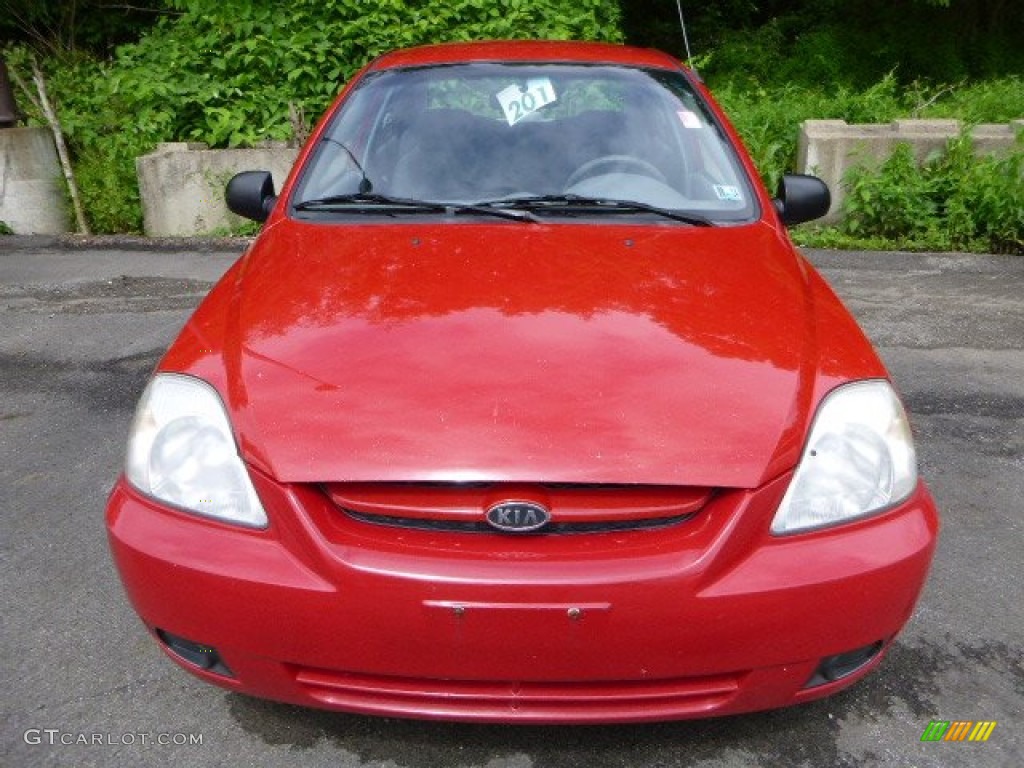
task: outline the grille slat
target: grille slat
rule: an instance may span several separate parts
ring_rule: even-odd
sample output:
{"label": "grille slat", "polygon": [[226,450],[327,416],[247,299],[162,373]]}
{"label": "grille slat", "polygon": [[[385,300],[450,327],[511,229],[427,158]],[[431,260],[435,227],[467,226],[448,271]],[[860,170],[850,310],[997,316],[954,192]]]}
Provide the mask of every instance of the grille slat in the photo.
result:
{"label": "grille slat", "polygon": [[[446,531],[470,533],[496,533],[495,529],[484,521],[437,520],[422,518],[408,518],[366,514],[348,509],[341,510],[353,520],[377,525],[428,531]],[[633,519],[620,521],[563,523],[552,522],[539,530],[530,532],[534,535],[580,533],[597,533],[621,531],[654,529],[675,525],[690,519],[693,514],[638,520]]]}
{"label": "grille slat", "polygon": [[726,702],[740,690],[744,675],[740,674],[643,681],[602,681],[589,683],[535,682],[502,682],[414,679],[350,673],[297,667],[293,672],[297,683],[316,698],[334,706],[342,705],[364,711],[374,711],[381,708],[411,712],[436,711],[440,708],[450,715],[470,716],[477,718],[517,712],[523,715],[560,714],[577,718],[590,707],[598,712],[606,708],[642,708],[646,711],[657,710],[678,715],[712,710]]}
{"label": "grille slat", "polygon": [[496,503],[512,500],[536,502],[551,512],[551,522],[532,534],[543,535],[578,533],[598,533],[657,529],[681,524],[697,515],[712,495],[712,489],[674,486],[577,484],[449,483],[344,483],[328,484],[322,487],[338,510],[352,520],[367,524],[433,532],[497,533],[485,520],[486,510]]}

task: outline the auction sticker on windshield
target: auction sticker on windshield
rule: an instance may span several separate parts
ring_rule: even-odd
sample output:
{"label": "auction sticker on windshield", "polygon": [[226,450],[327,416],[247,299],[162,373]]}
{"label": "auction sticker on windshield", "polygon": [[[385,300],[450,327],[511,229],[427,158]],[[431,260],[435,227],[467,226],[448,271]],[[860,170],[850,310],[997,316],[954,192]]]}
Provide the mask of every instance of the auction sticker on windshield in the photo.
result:
{"label": "auction sticker on windshield", "polygon": [[549,78],[535,78],[527,81],[525,87],[515,84],[509,86],[496,94],[509,126],[514,125],[528,115],[557,100],[553,86]]}

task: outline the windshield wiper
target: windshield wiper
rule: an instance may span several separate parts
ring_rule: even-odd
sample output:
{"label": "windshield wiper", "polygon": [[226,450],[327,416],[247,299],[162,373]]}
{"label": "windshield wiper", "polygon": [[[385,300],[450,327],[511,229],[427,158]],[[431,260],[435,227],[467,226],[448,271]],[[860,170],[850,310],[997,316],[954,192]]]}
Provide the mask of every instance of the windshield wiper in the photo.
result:
{"label": "windshield wiper", "polygon": [[411,209],[417,211],[430,211],[443,212],[446,206],[440,203],[397,197],[369,192],[356,192],[352,193],[333,195],[301,201],[294,205],[295,210],[299,211],[316,210],[337,210],[349,208],[376,211],[382,209]]}
{"label": "windshield wiper", "polygon": [[477,203],[476,207],[487,207],[499,210],[525,210],[529,211],[556,210],[574,210],[579,212],[620,213],[642,212],[651,213],[695,226],[715,226],[714,222],[708,218],[698,214],[668,209],[637,201],[591,197],[568,193],[563,194],[511,197]]}
{"label": "windshield wiper", "polygon": [[361,192],[329,196],[302,201],[294,205],[296,211],[335,210],[349,210],[366,213],[384,213],[390,215],[401,213],[445,213],[452,215],[469,213],[492,216],[515,221],[539,223],[539,219],[528,211],[483,205],[439,202],[398,197],[365,191]]}
{"label": "windshield wiper", "polygon": [[538,218],[527,211],[517,211],[469,204],[437,202],[391,196],[373,192],[373,184],[352,151],[342,142],[330,137],[325,137],[320,141],[334,144],[346,154],[361,176],[357,191],[353,193],[334,195],[301,201],[293,206],[296,211],[332,210],[349,210],[362,213],[385,213],[390,216],[399,213],[443,212],[449,215],[472,213],[493,216],[516,221],[539,222]]}

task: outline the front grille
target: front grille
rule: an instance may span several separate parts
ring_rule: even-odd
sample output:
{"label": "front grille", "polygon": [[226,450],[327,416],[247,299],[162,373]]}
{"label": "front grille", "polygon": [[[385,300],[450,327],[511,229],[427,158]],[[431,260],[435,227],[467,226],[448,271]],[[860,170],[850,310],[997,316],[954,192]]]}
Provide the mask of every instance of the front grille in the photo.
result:
{"label": "front grille", "polygon": [[496,533],[485,519],[485,511],[494,504],[510,500],[528,501],[543,505],[551,512],[551,521],[533,535],[613,532],[656,529],[681,524],[697,515],[711,497],[711,489],[686,487],[646,485],[471,483],[341,483],[324,485],[324,490],[339,512],[349,519],[360,523],[433,532]]}
{"label": "front grille", "polygon": [[[485,522],[472,521],[439,520],[420,518],[412,518],[366,514],[342,508],[343,512],[352,519],[369,524],[429,531],[449,531],[471,533],[495,533],[495,529]],[[621,521],[564,523],[550,522],[540,530],[531,532],[535,535],[578,533],[597,533],[661,528],[681,523],[691,518],[692,514],[640,520],[625,520]]]}

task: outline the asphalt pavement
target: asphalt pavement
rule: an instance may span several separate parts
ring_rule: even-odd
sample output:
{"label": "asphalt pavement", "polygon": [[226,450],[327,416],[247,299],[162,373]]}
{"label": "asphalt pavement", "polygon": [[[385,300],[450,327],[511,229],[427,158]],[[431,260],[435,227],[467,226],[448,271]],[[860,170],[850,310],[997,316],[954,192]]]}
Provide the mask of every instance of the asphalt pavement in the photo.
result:
{"label": "asphalt pavement", "polygon": [[[105,497],[119,469],[133,407],[152,368],[193,307],[242,250],[238,242],[60,241],[44,238],[0,237],[0,675],[0,766],[136,766],[140,765],[521,768],[580,766],[995,767],[1024,765],[1024,534],[1024,258],[944,254],[807,252],[875,341],[911,411],[922,470],[941,509],[943,528],[933,570],[914,617],[879,670],[851,689],[829,699],[785,710],[704,721],[613,727],[513,727],[414,722],[330,713],[260,701],[205,685],[171,664],[152,643],[128,604],[109,557],[103,524]],[[921,742],[921,736],[932,720],[997,722],[987,742]]]}

